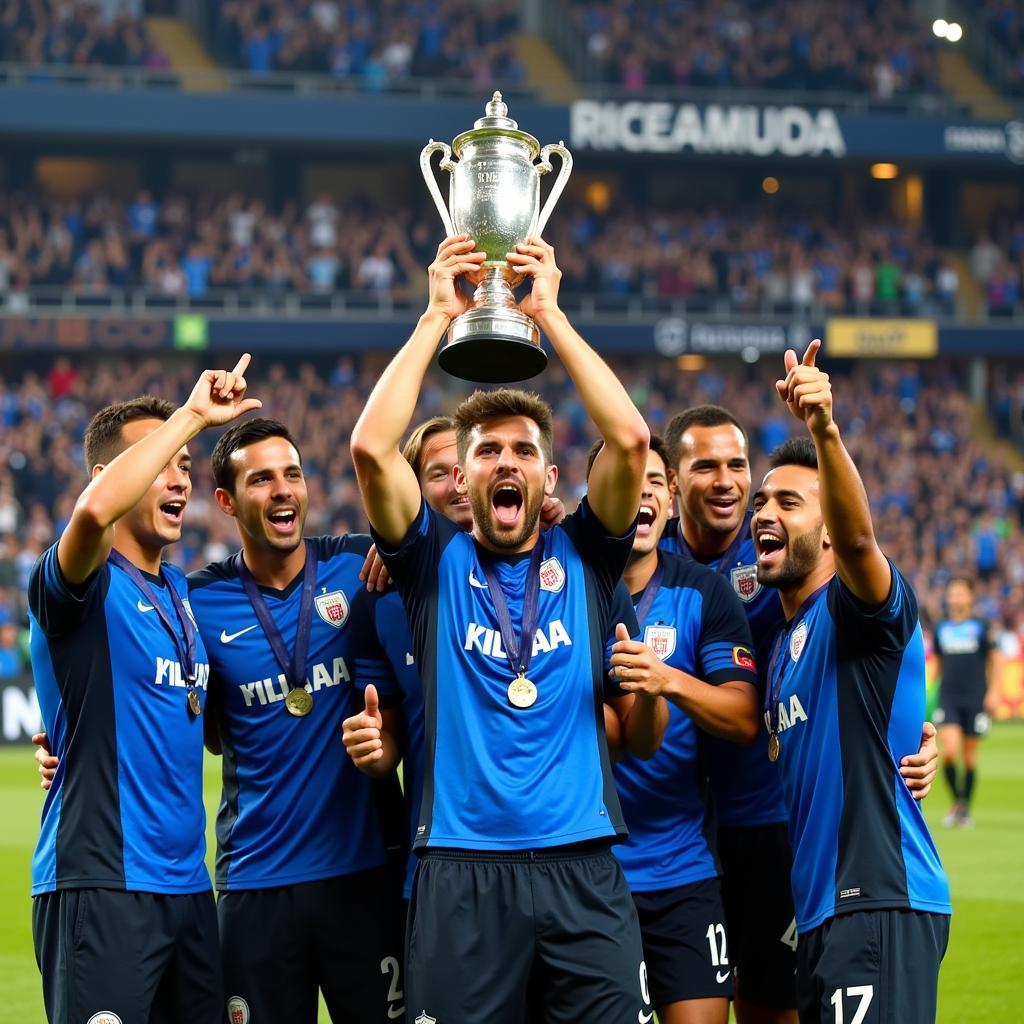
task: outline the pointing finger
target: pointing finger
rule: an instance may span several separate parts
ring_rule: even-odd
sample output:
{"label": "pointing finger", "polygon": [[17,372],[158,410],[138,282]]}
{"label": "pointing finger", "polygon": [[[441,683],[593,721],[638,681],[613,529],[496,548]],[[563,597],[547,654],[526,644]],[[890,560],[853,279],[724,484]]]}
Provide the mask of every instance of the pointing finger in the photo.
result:
{"label": "pointing finger", "polygon": [[799,363],[796,353],[793,349],[787,349],[784,355],[784,367],[788,375]]}
{"label": "pointing finger", "polygon": [[236,364],[234,368],[231,372],[235,375],[243,375],[251,360],[251,353],[243,353]]}
{"label": "pointing finger", "polygon": [[803,365],[808,366],[815,366],[816,356],[821,346],[821,339],[813,339],[804,354],[802,361]]}

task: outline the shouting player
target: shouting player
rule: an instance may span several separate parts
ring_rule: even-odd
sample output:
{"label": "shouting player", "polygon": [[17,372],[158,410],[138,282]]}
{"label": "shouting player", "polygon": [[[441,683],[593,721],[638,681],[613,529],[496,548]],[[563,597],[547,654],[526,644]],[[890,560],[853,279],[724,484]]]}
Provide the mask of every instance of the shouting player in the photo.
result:
{"label": "shouting player", "polygon": [[830,379],[814,364],[820,342],[814,341],[800,363],[792,350],[785,354],[786,377],[775,386],[793,414],[806,424],[811,437],[790,441],[772,454],[771,468],[754,497],[752,531],[757,550],[758,582],[779,591],[787,624],[775,642],[767,670],[766,721],[769,732],[767,756],[780,770],[793,844],[792,883],[799,937],[797,985],[801,1024],[855,1020],[870,1024],[934,1024],[938,971],[949,939],[949,886],[919,807],[899,773],[899,755],[918,740],[924,714],[925,684],[924,648],[914,592],[877,545],[865,489],[833,418]]}
{"label": "shouting player", "polygon": [[[397,448],[438,343],[452,319],[468,306],[456,279],[479,268],[485,258],[465,235],[443,241],[430,271],[430,302],[413,335],[380,378],[351,437],[353,460],[377,544],[407,608],[426,704],[424,795],[416,842],[422,853],[411,909],[407,953],[407,1003],[414,1020],[518,1022],[523,1018],[531,974],[538,978],[547,1021],[650,1020],[639,929],[625,880],[608,845],[624,833],[603,731],[604,639],[610,632],[612,594],[630,553],[649,438],[646,426],[616,377],[571,327],[557,305],[559,274],[550,245],[531,239],[507,259],[533,282],[522,307],[547,332],[606,443],[592,470],[588,500],[561,524],[541,534],[539,509],[558,478],[551,453],[551,411],[532,395],[507,389],[473,395],[456,413],[458,448],[457,486],[469,497],[475,524],[469,535],[424,503],[415,474]],[[657,748],[668,716],[663,700],[642,696],[618,698],[617,708],[627,750],[648,755]]]}
{"label": "shouting player", "polygon": [[29,589],[32,663],[43,721],[59,762],[47,798],[33,865],[33,931],[49,1024],[80,1024],[84,1021],[190,1021],[215,1024],[224,1018],[215,910],[205,862],[205,819],[202,795],[203,724],[209,668],[206,650],[188,608],[184,575],[160,561],[164,548],[178,540],[191,491],[189,441],[208,426],[223,424],[261,404],[245,397],[246,354],[231,372],[206,370],[181,408],[148,396],[109,407],[94,416],[83,439],[90,479],[58,541],[42,555],[32,572]]}

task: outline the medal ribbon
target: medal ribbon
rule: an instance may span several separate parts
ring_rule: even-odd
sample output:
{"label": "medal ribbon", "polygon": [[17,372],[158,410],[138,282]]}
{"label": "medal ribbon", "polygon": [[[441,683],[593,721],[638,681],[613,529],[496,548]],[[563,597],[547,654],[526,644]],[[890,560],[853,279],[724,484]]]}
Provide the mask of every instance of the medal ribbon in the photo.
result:
{"label": "medal ribbon", "polygon": [[491,559],[485,556],[478,559],[487,581],[489,593],[494,606],[506,655],[516,677],[525,676],[532,658],[533,640],[536,628],[540,584],[539,573],[543,543],[539,538],[531,554],[523,602],[522,628],[517,642],[507,602]]}
{"label": "medal ribbon", "polygon": [[140,570],[116,549],[111,549],[109,559],[127,574],[149,603],[156,611],[164,627],[174,642],[179,658],[180,663],[190,689],[194,685],[196,678],[196,630],[185,608],[181,598],[171,581],[164,573],[162,564],[159,573],[166,586],[177,618],[181,628],[176,630],[162,603]]}
{"label": "medal ribbon", "polygon": [[305,671],[312,621],[313,596],[316,584],[317,567],[315,554],[309,541],[304,540],[306,557],[303,573],[302,593],[294,649],[290,656],[281,633],[277,626],[255,581],[242,556],[238,557],[238,569],[241,582],[277,661],[285,675],[290,689],[300,689],[306,686]]}
{"label": "medal ribbon", "polygon": [[662,583],[664,573],[662,559],[659,551],[657,568],[645,587],[636,606],[636,617],[642,634],[645,626],[645,622]]}
{"label": "medal ribbon", "polygon": [[[745,514],[741,526],[729,547],[720,558],[715,571],[724,576],[729,574],[737,557],[740,548],[746,538],[750,536],[750,529],[752,513],[749,509]],[[678,538],[680,546],[680,554],[692,560],[700,562],[681,532],[681,518],[678,533]]]}

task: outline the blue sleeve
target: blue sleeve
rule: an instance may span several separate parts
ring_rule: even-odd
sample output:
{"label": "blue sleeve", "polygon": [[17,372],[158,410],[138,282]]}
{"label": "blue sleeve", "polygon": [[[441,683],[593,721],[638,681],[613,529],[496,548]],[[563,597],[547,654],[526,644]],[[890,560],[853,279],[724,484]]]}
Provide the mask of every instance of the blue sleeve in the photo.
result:
{"label": "blue sleeve", "polygon": [[869,606],[856,597],[836,574],[830,582],[827,596],[829,611],[837,628],[862,637],[864,644],[876,649],[899,650],[906,646],[918,625],[918,607],[915,594],[907,581],[890,560],[891,582],[889,594],[881,606]]}
{"label": "blue sleeve", "polygon": [[31,572],[28,587],[28,600],[30,611],[46,635],[55,636],[69,632],[92,614],[101,606],[109,586],[110,570],[105,562],[89,579],[77,586],[67,581],[61,569],[57,553],[56,542],[39,557]]}
{"label": "blue sleeve", "polygon": [[703,584],[702,618],[699,638],[698,673],[704,681],[716,685],[728,681],[743,681],[758,686],[758,675],[753,652],[753,644],[749,624],[740,601],[724,578],[717,574],[709,574]]}
{"label": "blue sleeve", "polygon": [[362,588],[353,600],[353,618],[350,624],[354,636],[353,655],[353,684],[361,693],[369,683],[377,688],[381,706],[386,709],[400,702],[400,690],[378,627],[377,605],[384,595],[369,592]]}
{"label": "blue sleeve", "polygon": [[609,599],[625,568],[632,549],[636,526],[636,519],[624,536],[610,535],[589,506],[588,498],[584,496],[577,511],[566,517],[555,529],[564,529],[584,563],[590,568],[606,600]]}
{"label": "blue sleeve", "polygon": [[390,547],[371,526],[371,535],[379,553],[389,573],[403,593],[425,589],[436,577],[436,568],[442,552],[450,539],[461,531],[454,523],[430,509],[424,500],[416,518],[397,547]]}
{"label": "blue sleeve", "polygon": [[604,669],[605,673],[605,699],[626,696],[617,680],[610,676],[612,648],[616,642],[615,627],[620,622],[625,624],[632,639],[639,639],[640,628],[636,618],[634,605],[625,583],[620,580],[613,591],[610,611],[606,627],[607,640],[605,647]]}

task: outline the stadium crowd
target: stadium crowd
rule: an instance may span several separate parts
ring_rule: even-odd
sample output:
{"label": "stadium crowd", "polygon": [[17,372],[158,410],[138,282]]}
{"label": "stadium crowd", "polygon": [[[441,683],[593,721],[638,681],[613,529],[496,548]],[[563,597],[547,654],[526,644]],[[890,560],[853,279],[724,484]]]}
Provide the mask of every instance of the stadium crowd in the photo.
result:
{"label": "stadium crowd", "polygon": [[1011,214],[1006,210],[992,217],[992,230],[978,238],[971,250],[970,260],[973,276],[982,284],[989,313],[993,315],[1014,315],[1019,311],[1024,295],[1024,213]]}
{"label": "stadium crowd", "polygon": [[358,80],[362,88],[373,92],[410,77],[462,78],[484,89],[497,81],[506,84],[522,81],[525,72],[511,41],[518,24],[519,4],[514,0],[483,4],[465,0],[421,0],[413,3],[385,0],[374,2],[340,3],[335,0],[228,0],[211,6],[212,36],[216,50],[226,63],[255,72],[326,73],[340,79]]}
{"label": "stadium crowd", "polygon": [[935,65],[934,42],[907,0],[889,4],[846,0],[822,6],[809,0],[786,4],[767,4],[753,0],[742,0],[724,6],[708,0],[627,0],[570,0],[570,11],[576,28],[584,40],[597,79],[635,93],[653,87],[698,88],[774,88],[862,92],[884,101],[900,95],[940,91]]}
{"label": "stadium crowd", "polygon": [[982,5],[986,26],[990,39],[1004,51],[1009,60],[1004,81],[1002,83],[1004,89],[1016,96],[1024,96],[1024,7],[1016,0],[986,0]]}
{"label": "stadium crowd", "polygon": [[[289,293],[328,295],[336,291],[360,293],[371,298],[408,299],[422,286],[421,268],[432,259],[440,227],[433,209],[384,209],[367,200],[353,199],[341,205],[324,193],[305,206],[293,200],[275,208],[254,197],[170,194],[160,199],[144,190],[128,203],[102,193],[68,201],[27,194],[0,195],[0,295],[46,287],[71,289],[80,294],[100,296],[114,289],[142,287],[159,296],[200,299],[212,292],[237,291],[273,303]],[[894,221],[864,219],[854,224],[837,224],[826,215],[787,210],[771,202],[747,208],[664,211],[616,205],[606,214],[566,202],[548,231],[564,270],[563,290],[567,297],[591,295],[624,305],[634,298],[685,302],[692,308],[718,306],[742,312],[843,311],[916,314],[955,313],[960,282],[956,270],[919,231]]]}
{"label": "stadium crowd", "polygon": [[[951,574],[964,573],[979,580],[979,608],[1024,641],[1024,474],[972,435],[972,406],[963,388],[962,366],[864,364],[844,373],[836,412],[871,497],[881,544],[917,588],[926,622],[940,617],[942,588]],[[149,392],[180,400],[196,377],[197,366],[186,360],[73,364],[61,356],[44,368],[3,374],[0,407],[0,624],[24,622],[24,587],[32,564],[65,524],[83,484],[81,437],[92,412],[122,395]],[[366,530],[346,440],[382,367],[381,357],[340,357],[334,365],[301,362],[289,367],[257,357],[249,374],[250,393],[264,400],[263,413],[287,421],[301,442],[310,495],[310,534]],[[685,406],[711,401],[735,409],[749,426],[753,477],[757,481],[766,469],[766,454],[796,428],[775,397],[776,360],[766,357],[755,367],[710,366],[700,373],[680,373],[672,360],[612,360],[615,369],[655,431]],[[216,508],[208,456],[216,437],[203,435],[192,445],[197,456],[183,542],[170,549],[170,556],[189,570],[223,557],[238,545],[233,523]],[[592,427],[561,365],[554,363],[535,383],[556,411],[555,450],[560,453],[560,495],[571,508],[582,492]],[[1000,375],[993,386],[993,415],[996,426],[1018,418],[1024,403],[1024,373]],[[436,371],[422,394],[418,419],[450,411],[467,386]]]}

